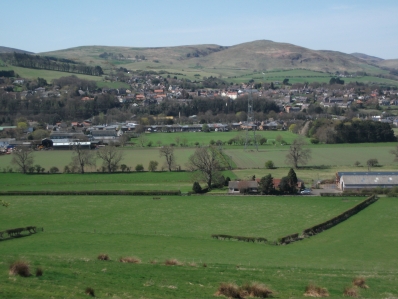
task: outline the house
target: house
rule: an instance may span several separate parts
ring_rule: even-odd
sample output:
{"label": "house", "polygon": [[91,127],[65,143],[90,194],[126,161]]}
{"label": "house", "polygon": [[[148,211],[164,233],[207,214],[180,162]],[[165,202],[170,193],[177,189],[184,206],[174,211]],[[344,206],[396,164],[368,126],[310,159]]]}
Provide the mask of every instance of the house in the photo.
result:
{"label": "house", "polygon": [[228,188],[228,194],[234,194],[247,193],[245,192],[252,193],[257,193],[258,191],[258,183],[256,180],[252,181],[247,181],[241,180],[243,181],[229,181]]}
{"label": "house", "polygon": [[355,191],[364,189],[383,188],[392,188],[398,186],[398,172],[337,172],[336,175],[336,181],[337,187],[343,191],[347,191],[350,190]]}

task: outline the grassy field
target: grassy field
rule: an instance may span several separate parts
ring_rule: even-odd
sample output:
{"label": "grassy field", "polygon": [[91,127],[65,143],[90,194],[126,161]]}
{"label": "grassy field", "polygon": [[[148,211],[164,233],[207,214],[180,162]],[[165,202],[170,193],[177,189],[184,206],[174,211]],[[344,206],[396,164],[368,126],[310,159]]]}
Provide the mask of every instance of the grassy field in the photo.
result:
{"label": "grassy field", "polygon": [[119,82],[108,82],[104,81],[103,77],[99,76],[93,76],[81,74],[64,72],[48,70],[34,69],[20,67],[14,66],[0,66],[0,70],[14,70],[16,74],[17,74],[22,78],[37,79],[38,77],[43,78],[50,84],[54,79],[58,79],[62,77],[66,77],[74,75],[79,78],[92,81],[96,81],[98,87],[118,88],[122,87],[125,88],[129,88],[129,85],[127,83]]}
{"label": "grassy field", "polygon": [[[277,298],[303,298],[304,287],[311,282],[328,288],[332,298],[342,298],[342,292],[355,276],[365,276],[370,289],[361,291],[362,298],[392,298],[398,295],[397,278],[398,261],[396,257],[398,234],[395,228],[398,224],[396,199],[384,198],[338,226],[312,238],[286,246],[276,246],[210,239],[210,233],[226,233],[267,237],[271,238],[298,231],[305,227],[325,220],[358,203],[358,199],[303,197],[227,197],[217,196],[165,197],[157,201],[144,197],[96,197],[92,196],[78,197],[23,197],[15,196],[7,199],[10,203],[9,208],[0,208],[0,227],[5,228],[35,225],[44,227],[44,232],[27,237],[1,241],[0,277],[1,281],[0,297],[9,298],[85,298],[84,289],[92,286],[99,298],[212,298],[219,284],[225,281],[240,284],[250,281],[261,281],[277,292]],[[37,278],[8,277],[8,264],[15,259],[27,260],[33,267],[40,266],[44,268],[44,276]],[[142,260],[142,264],[123,264],[116,261],[123,256],[136,256]],[[186,265],[165,267],[162,263],[167,258],[176,258]],[[98,253],[109,253],[111,261],[96,261]]]}
{"label": "grassy field", "polygon": [[[187,146],[194,147],[197,141],[200,145],[209,145],[210,141],[212,140],[216,141],[221,140],[222,142],[226,142],[231,139],[237,137],[245,140],[246,136],[246,131],[231,131],[229,132],[193,132],[171,133],[149,133],[145,134],[147,140],[146,144],[152,140],[153,145],[157,147],[159,140],[161,143],[161,145],[178,144],[185,142]],[[288,131],[256,131],[256,136],[266,137],[269,145],[279,135],[288,143],[294,142],[292,141],[297,138],[297,135],[292,133]],[[132,139],[133,142],[139,143],[139,139]],[[253,132],[249,132],[251,139],[253,136]],[[233,148],[237,146],[233,146]]]}
{"label": "grassy field", "polygon": [[[192,191],[192,187],[194,179],[192,173],[182,172],[132,172],[130,173],[116,173],[112,174],[102,173],[68,174],[42,174],[24,175],[20,173],[0,173],[0,190],[5,191],[14,191],[18,190],[29,191],[55,191],[74,190],[78,191],[91,190],[180,190],[184,192]],[[235,174],[231,171],[223,171],[223,175],[232,179],[236,178]]]}

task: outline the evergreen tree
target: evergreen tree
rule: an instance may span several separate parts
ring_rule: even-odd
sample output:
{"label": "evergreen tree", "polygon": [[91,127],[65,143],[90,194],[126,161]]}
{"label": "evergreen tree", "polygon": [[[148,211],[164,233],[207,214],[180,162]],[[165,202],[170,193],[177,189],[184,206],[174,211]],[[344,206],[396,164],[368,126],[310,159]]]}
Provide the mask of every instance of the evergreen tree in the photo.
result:
{"label": "evergreen tree", "polygon": [[289,183],[289,184],[291,188],[291,194],[296,193],[297,182],[298,182],[297,176],[293,168],[291,168],[287,176]]}
{"label": "evergreen tree", "polygon": [[275,188],[273,182],[273,178],[270,173],[266,176],[262,177],[259,183],[259,191],[263,194],[267,194],[267,195],[276,193],[275,192]]}

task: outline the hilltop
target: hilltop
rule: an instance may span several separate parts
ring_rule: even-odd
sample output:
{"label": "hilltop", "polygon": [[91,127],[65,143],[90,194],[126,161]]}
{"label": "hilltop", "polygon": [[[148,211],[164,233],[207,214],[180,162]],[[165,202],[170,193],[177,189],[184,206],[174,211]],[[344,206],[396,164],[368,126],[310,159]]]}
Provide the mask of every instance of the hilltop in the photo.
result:
{"label": "hilltop", "polygon": [[1,46],[0,47],[0,53],[14,53],[12,52],[20,53],[33,54],[35,53],[23,50],[12,48]]}
{"label": "hilltop", "polygon": [[98,64],[107,69],[117,66],[133,69],[185,69],[189,68],[201,70],[206,69],[221,75],[231,75],[237,71],[260,71],[300,69],[305,69],[324,72],[351,72],[362,71],[377,73],[381,71],[375,63],[383,61],[379,58],[357,53],[349,54],[335,51],[321,50],[313,50],[287,43],[282,43],[265,40],[260,40],[227,47],[212,44],[206,45],[192,45],[173,47],[143,48],[125,47],[91,46],[85,46],[39,54],[61,57],[93,65]]}

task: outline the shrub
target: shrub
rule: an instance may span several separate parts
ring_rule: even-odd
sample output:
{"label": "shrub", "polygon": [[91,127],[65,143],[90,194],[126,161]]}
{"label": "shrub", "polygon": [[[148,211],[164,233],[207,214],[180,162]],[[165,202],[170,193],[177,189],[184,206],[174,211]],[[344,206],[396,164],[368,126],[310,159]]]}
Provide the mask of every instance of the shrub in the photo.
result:
{"label": "shrub", "polygon": [[319,144],[319,140],[316,138],[311,138],[310,141],[312,144]]}
{"label": "shrub", "polygon": [[156,171],[159,163],[156,161],[150,161],[149,163],[148,170],[152,172]]}
{"label": "shrub", "polygon": [[228,186],[230,181],[231,181],[230,177],[226,177],[224,182],[224,186]]}
{"label": "shrub", "polygon": [[202,191],[202,189],[199,183],[198,182],[194,182],[193,185],[192,189],[193,191],[193,192],[197,193],[201,193]]}
{"label": "shrub", "polygon": [[176,259],[168,259],[165,261],[165,265],[170,266],[180,266],[184,264]]}
{"label": "shrub", "polygon": [[272,160],[268,160],[265,164],[265,168],[268,169],[274,169],[275,167],[275,166]]}
{"label": "shrub", "polygon": [[136,171],[139,172],[144,170],[144,168],[142,164],[137,164],[135,168]]}
{"label": "shrub", "polygon": [[202,267],[203,266],[205,269],[207,267],[207,263],[203,263]]}
{"label": "shrub", "polygon": [[67,164],[64,168],[64,171],[62,172],[66,173],[70,173],[71,172],[69,167]]}
{"label": "shrub", "polygon": [[245,293],[249,296],[251,297],[266,298],[270,297],[273,293],[273,291],[268,288],[263,284],[255,282],[254,283],[248,284],[243,285],[241,288],[241,293],[242,291]]}
{"label": "shrub", "polygon": [[95,297],[94,289],[90,287],[87,287],[85,290],[85,294],[89,295],[93,297]]}
{"label": "shrub", "polygon": [[120,262],[125,263],[129,263],[140,264],[141,262],[141,260],[135,257],[123,257],[119,259]]}
{"label": "shrub", "polygon": [[359,296],[357,287],[353,286],[349,286],[345,288],[343,294],[344,296],[357,298]]}
{"label": "shrub", "polygon": [[100,254],[99,254],[97,258],[99,260],[107,261],[111,259],[109,258],[108,254],[102,254],[104,253]]}
{"label": "shrub", "polygon": [[232,283],[221,283],[217,291],[214,295],[217,296],[224,296],[228,298],[241,298],[240,294],[240,290],[238,286],[236,284]]}
{"label": "shrub", "polygon": [[38,267],[36,270],[36,277],[39,277],[43,275],[43,271],[41,267]]}
{"label": "shrub", "polygon": [[51,174],[58,173],[59,171],[59,169],[58,168],[54,166],[55,167],[51,167],[50,170],[49,170]]}
{"label": "shrub", "polygon": [[17,261],[13,263],[12,263],[9,268],[9,274],[12,275],[18,275],[24,277],[28,277],[31,275],[30,272],[30,267],[28,263],[23,261]]}
{"label": "shrub", "polygon": [[126,164],[121,164],[120,167],[121,171],[124,172],[125,172],[128,167]]}
{"label": "shrub", "polygon": [[319,287],[312,284],[310,284],[306,287],[305,291],[304,296],[311,297],[328,297],[329,295],[329,294],[326,288]]}
{"label": "shrub", "polygon": [[369,287],[370,286],[366,285],[366,281],[364,277],[357,277],[353,279],[353,285],[361,288],[368,289]]}

